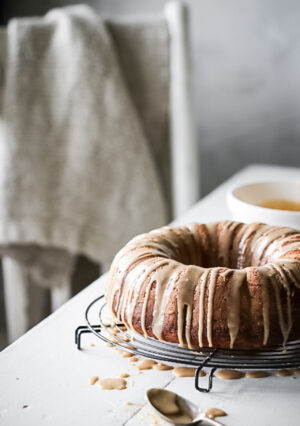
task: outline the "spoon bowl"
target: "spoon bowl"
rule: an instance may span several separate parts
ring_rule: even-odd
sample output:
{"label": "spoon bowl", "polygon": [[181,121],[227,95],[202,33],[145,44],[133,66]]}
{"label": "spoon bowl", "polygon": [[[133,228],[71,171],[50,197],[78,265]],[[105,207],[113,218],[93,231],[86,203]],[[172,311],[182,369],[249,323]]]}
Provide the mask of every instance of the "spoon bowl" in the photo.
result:
{"label": "spoon bowl", "polygon": [[207,417],[203,411],[195,404],[187,399],[173,392],[160,388],[151,388],[146,393],[146,400],[155,412],[164,420],[176,426],[192,426],[204,422],[207,424],[214,426],[223,426],[221,423]]}

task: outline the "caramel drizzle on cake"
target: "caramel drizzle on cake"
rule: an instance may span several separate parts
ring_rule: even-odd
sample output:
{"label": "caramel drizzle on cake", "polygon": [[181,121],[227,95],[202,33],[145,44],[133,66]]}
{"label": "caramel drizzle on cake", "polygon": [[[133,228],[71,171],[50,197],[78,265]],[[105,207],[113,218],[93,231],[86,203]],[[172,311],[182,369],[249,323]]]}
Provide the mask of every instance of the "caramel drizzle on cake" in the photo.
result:
{"label": "caramel drizzle on cake", "polygon": [[[135,237],[117,254],[112,264],[106,288],[106,300],[113,317],[126,324],[129,329],[135,329],[133,322],[138,303],[140,306],[140,324],[143,334],[147,337],[150,331],[158,340],[164,340],[164,324],[167,308],[171,295],[176,294],[177,314],[177,340],[181,346],[195,347],[214,346],[214,301],[218,284],[221,280],[227,289],[226,296],[227,326],[230,339],[229,347],[233,348],[241,327],[241,290],[253,275],[261,292],[261,314],[263,325],[263,336],[262,345],[268,345],[270,330],[270,299],[275,300],[278,322],[281,332],[283,345],[287,342],[292,326],[292,298],[295,288],[300,289],[300,234],[291,228],[269,226],[259,223],[247,225],[236,222],[227,221],[205,225],[193,224],[183,227],[172,227],[168,226]],[[194,311],[196,303],[198,307],[197,332],[197,346],[192,338],[192,326]],[[153,304],[152,323],[147,319],[148,307],[151,300]],[[198,299],[194,298],[197,291]]]}

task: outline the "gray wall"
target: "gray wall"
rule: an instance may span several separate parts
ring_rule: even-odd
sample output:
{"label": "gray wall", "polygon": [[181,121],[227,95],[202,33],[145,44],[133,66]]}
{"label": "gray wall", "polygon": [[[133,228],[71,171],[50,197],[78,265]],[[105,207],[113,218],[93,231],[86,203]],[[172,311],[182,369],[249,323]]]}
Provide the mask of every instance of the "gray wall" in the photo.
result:
{"label": "gray wall", "polygon": [[[191,35],[194,65],[195,109],[199,146],[199,162],[202,178],[202,193],[206,193],[244,165],[253,162],[260,162],[300,166],[300,2],[296,0],[187,0],[191,14]],[[164,0],[90,0],[89,3],[102,13],[108,15],[155,13],[162,11]],[[40,0],[10,0],[4,10],[4,20],[11,16],[18,15],[42,14],[52,7],[76,2]]]}

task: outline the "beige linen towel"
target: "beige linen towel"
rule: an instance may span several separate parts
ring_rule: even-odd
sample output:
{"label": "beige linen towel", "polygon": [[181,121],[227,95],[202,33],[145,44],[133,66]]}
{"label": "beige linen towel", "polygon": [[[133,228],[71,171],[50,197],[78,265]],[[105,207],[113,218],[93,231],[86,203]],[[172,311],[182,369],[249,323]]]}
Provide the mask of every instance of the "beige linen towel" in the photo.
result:
{"label": "beige linen towel", "polygon": [[[1,133],[0,178],[0,241],[3,253],[15,257],[29,267],[40,283],[49,286],[65,282],[65,276],[70,274],[72,268],[71,255],[81,253],[99,262],[109,262],[116,251],[134,235],[162,225],[166,222],[166,207],[154,159],[146,139],[142,123],[124,80],[110,34],[105,23],[85,5],[53,10],[43,18],[31,18],[12,20],[9,25],[2,114],[4,125]],[[36,248],[52,248],[46,255]]]}

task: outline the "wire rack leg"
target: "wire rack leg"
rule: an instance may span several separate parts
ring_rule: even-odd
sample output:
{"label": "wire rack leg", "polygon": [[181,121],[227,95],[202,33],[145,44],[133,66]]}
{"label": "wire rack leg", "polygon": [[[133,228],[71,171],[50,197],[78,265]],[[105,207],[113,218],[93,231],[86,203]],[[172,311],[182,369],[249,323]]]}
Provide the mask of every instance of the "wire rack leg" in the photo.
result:
{"label": "wire rack leg", "polygon": [[209,375],[208,383],[208,387],[206,388],[200,387],[199,384],[199,373],[202,369],[203,368],[203,364],[197,368],[195,375],[195,386],[198,391],[208,393],[212,389],[213,383],[213,375],[216,369],[216,367],[212,368]]}
{"label": "wire rack leg", "polygon": [[[92,331],[86,326],[80,326],[76,328],[75,333],[75,344],[77,345],[77,349],[80,350],[81,350],[81,338],[82,334],[92,333]],[[101,329],[99,325],[95,325],[93,326],[92,326],[95,331],[100,331],[100,329]]]}

